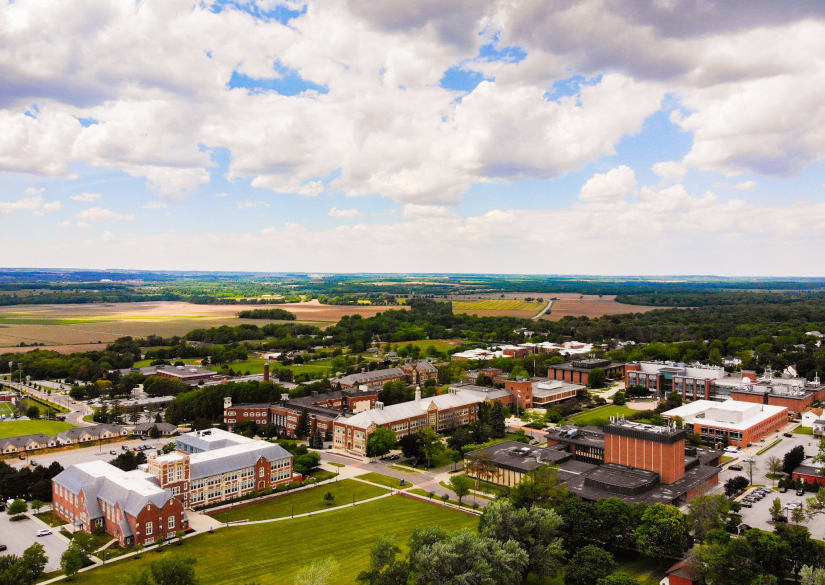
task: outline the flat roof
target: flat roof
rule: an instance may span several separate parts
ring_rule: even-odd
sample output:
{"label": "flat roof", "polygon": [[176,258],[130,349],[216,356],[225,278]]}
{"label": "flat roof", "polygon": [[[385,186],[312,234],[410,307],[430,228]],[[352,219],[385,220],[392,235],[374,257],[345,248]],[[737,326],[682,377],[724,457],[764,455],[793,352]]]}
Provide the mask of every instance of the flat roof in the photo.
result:
{"label": "flat roof", "polygon": [[[721,402],[706,400],[697,400],[662,413],[662,416],[671,418],[680,417],[686,422],[690,424],[698,423],[707,426],[720,426],[730,430],[744,431],[779,414],[789,410],[785,407],[732,400]],[[712,417],[722,414],[726,411],[744,417],[740,422],[736,422]]]}

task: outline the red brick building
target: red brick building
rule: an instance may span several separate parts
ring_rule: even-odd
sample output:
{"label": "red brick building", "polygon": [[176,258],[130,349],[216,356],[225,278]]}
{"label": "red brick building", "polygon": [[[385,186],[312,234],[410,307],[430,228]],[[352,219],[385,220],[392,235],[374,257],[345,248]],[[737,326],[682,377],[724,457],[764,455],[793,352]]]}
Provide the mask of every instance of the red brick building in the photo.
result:
{"label": "red brick building", "polygon": [[590,358],[584,359],[576,359],[569,362],[558,364],[549,365],[547,377],[556,380],[560,380],[582,385],[587,386],[590,372],[597,368],[602,369],[605,373],[606,377],[610,379],[622,379],[625,375],[625,364],[602,359]]}

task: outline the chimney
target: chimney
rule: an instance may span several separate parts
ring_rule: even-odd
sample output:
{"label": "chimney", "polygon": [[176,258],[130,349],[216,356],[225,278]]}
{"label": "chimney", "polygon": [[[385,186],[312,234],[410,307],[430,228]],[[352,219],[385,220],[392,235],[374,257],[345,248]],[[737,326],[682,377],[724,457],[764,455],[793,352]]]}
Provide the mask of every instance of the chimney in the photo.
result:
{"label": "chimney", "polygon": [[286,403],[289,399],[289,394],[287,393],[282,393],[281,395],[281,399],[282,403]]}
{"label": "chimney", "polygon": [[270,379],[269,363],[265,361],[264,365],[263,376],[263,381],[269,381]]}
{"label": "chimney", "polygon": [[224,408],[227,409],[232,407],[232,398],[230,397],[225,397],[224,400]]}
{"label": "chimney", "polygon": [[377,410],[383,410],[384,406],[384,403],[379,401],[378,403],[377,401],[375,406]]}
{"label": "chimney", "polygon": [[318,391],[314,390],[310,392],[312,397],[317,397],[318,395]]}
{"label": "chimney", "polygon": [[415,392],[415,401],[418,402],[421,400],[421,390],[419,386],[417,386]]}

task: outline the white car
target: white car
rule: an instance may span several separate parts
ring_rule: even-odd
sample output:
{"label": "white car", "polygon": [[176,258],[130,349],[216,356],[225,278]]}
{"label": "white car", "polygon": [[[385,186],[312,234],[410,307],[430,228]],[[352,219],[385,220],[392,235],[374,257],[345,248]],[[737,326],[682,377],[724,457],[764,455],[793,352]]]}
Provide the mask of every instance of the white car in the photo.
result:
{"label": "white car", "polygon": [[45,528],[37,531],[36,536],[39,537],[48,535],[52,534],[51,530]]}

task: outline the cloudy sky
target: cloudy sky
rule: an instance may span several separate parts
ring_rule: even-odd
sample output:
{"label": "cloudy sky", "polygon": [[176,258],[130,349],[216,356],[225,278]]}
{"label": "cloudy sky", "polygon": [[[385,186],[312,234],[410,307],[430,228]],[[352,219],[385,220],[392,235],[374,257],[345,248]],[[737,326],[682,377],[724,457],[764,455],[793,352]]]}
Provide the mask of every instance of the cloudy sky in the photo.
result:
{"label": "cloudy sky", "polygon": [[409,0],[245,0],[0,0],[0,238],[5,266],[218,270],[777,275],[825,275],[825,3],[763,0],[561,0]]}

